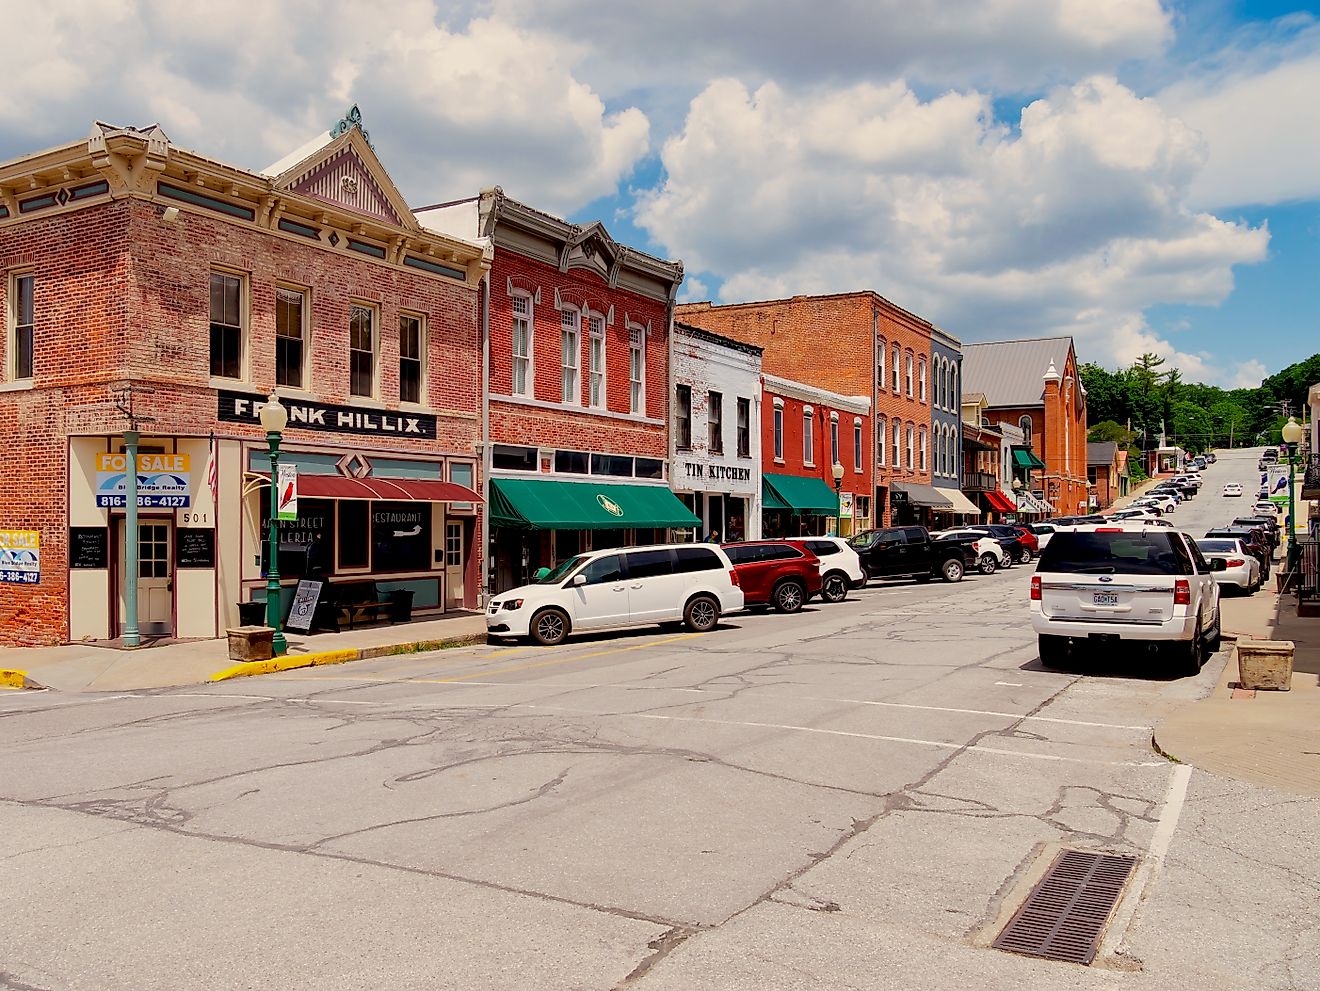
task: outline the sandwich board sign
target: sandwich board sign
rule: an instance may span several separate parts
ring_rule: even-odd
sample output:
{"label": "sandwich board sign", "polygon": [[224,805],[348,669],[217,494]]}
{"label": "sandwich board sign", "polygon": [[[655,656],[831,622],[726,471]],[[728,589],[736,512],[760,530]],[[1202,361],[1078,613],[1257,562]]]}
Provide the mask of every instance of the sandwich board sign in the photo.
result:
{"label": "sandwich board sign", "polygon": [[310,631],[316,608],[323,586],[323,582],[304,579],[299,581],[286,623],[286,628],[306,633]]}

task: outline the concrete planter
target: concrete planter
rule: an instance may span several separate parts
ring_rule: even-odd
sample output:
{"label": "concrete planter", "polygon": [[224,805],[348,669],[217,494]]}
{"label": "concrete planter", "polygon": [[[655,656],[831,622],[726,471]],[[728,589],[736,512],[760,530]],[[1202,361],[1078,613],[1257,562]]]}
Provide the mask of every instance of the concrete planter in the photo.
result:
{"label": "concrete planter", "polygon": [[242,626],[227,630],[230,659],[239,662],[270,660],[273,656],[273,629],[265,626]]}
{"label": "concrete planter", "polygon": [[1293,666],[1294,646],[1293,641],[1239,640],[1236,647],[1239,670],[1239,684],[1241,688],[1252,690],[1271,690],[1290,691]]}

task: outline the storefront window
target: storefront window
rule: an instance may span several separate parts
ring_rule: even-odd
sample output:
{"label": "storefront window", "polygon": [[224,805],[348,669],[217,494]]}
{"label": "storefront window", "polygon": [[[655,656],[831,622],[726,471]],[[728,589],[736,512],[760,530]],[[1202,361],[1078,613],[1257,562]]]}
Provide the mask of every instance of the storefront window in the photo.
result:
{"label": "storefront window", "polygon": [[492,454],[492,464],[495,469],[517,471],[537,471],[537,449],[533,447],[518,447],[503,445],[495,445]]}
{"label": "storefront window", "polygon": [[337,544],[337,569],[341,571],[366,569],[370,566],[369,521],[369,503],[362,501],[342,501],[337,504],[337,527],[339,538]]}
{"label": "storefront window", "polygon": [[[431,505],[427,503],[406,503],[372,502],[371,509],[372,571],[378,573],[428,570],[431,566],[432,548]],[[345,537],[341,530],[341,543]]]}
{"label": "storefront window", "polygon": [[[334,541],[334,502],[302,498],[298,502],[298,519],[278,521],[279,551],[279,570],[283,578],[299,578],[313,574],[323,574],[331,570]],[[259,501],[261,525],[261,572],[263,576],[267,573],[269,556],[269,488],[262,488]]]}
{"label": "storefront window", "polygon": [[658,479],[663,479],[663,461],[658,459],[642,458],[635,458],[635,474],[637,478]]}
{"label": "storefront window", "polygon": [[555,471],[560,473],[587,474],[589,470],[589,455],[585,452],[560,450],[555,452]]}
{"label": "storefront window", "polygon": [[633,472],[633,461],[632,457],[603,454],[591,454],[591,473],[598,475],[610,475],[630,477]]}

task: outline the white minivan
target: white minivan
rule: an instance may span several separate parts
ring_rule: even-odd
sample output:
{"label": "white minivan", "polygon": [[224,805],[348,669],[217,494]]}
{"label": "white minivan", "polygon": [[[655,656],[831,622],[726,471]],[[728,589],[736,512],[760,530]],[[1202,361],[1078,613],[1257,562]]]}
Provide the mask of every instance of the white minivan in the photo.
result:
{"label": "white minivan", "polygon": [[744,597],[731,563],[721,548],[707,543],[606,549],[575,556],[526,585],[497,594],[486,607],[487,634],[498,637],[528,637],[544,646],[561,643],[571,632],[634,627],[681,621],[691,630],[705,632],[716,627],[721,615],[744,608]]}

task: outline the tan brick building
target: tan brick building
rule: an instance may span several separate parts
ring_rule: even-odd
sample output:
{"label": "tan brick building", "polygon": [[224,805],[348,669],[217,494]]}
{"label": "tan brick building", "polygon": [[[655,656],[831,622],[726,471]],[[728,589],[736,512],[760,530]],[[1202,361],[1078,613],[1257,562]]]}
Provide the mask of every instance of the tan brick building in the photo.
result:
{"label": "tan brick building", "polygon": [[[0,165],[0,311],[7,317],[0,352],[0,434],[8,455],[0,464],[0,530],[37,534],[40,578],[31,584],[0,581],[0,644],[115,639],[124,625],[126,538],[138,544],[139,621],[145,635],[212,638],[239,621],[238,602],[265,599],[269,460],[256,411],[273,390],[290,412],[282,459],[300,470],[298,519],[279,524],[280,561],[286,599],[300,575],[313,566],[330,581],[376,582],[377,591],[408,590],[421,612],[477,604],[481,544],[477,470],[481,396],[477,290],[490,262],[490,248],[424,228],[416,221],[374,154],[355,109],[333,128],[266,170],[250,172],[174,146],[158,127],[141,130],[96,123],[88,138]],[[125,432],[135,425],[140,436],[138,534],[125,534]]]}
{"label": "tan brick building", "polygon": [[856,528],[929,518],[931,507],[949,505],[932,487],[932,440],[931,323],[873,292],[858,292],[723,305],[706,302],[679,305],[676,312],[683,321],[763,348],[763,372],[845,396],[871,397],[867,461],[864,470],[873,499],[860,504],[867,514],[856,519]]}

